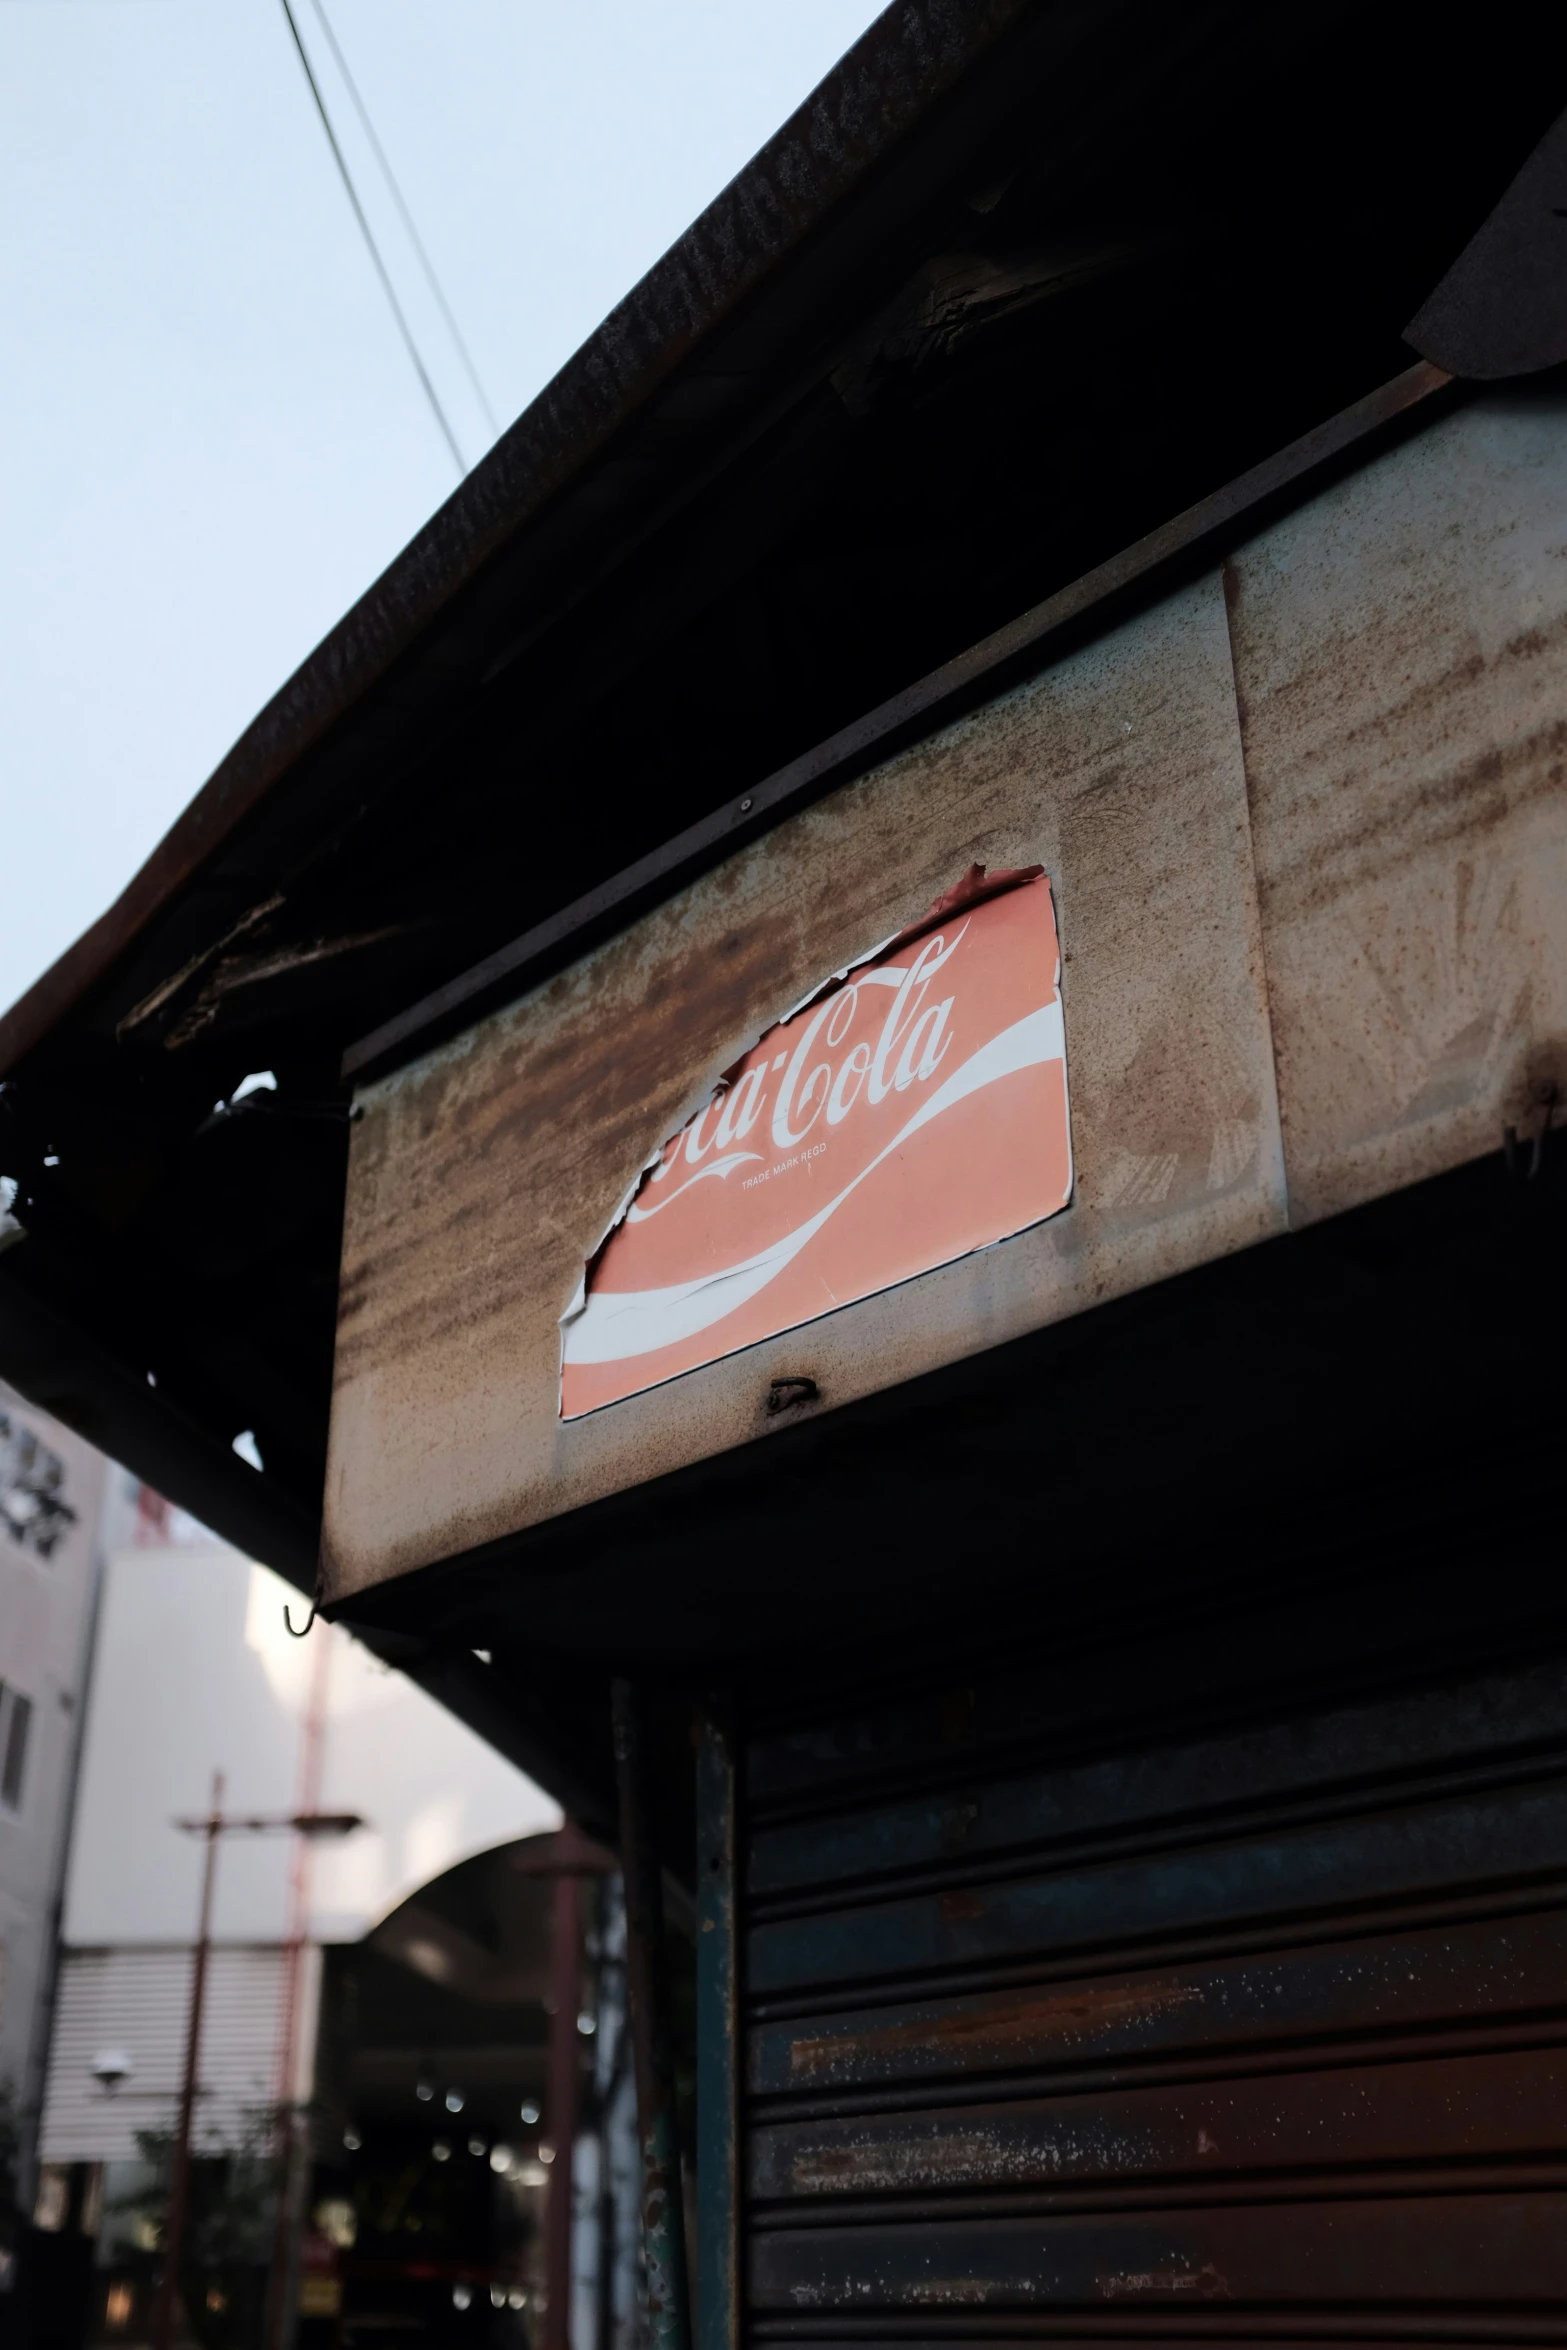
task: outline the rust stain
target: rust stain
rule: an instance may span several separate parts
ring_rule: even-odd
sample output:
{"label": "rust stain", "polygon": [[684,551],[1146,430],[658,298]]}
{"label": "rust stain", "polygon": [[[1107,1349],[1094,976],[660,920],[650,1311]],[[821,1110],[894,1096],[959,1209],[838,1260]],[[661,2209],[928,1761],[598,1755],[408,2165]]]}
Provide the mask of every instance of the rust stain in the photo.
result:
{"label": "rust stain", "polygon": [[[1449,666],[1432,663],[1430,638],[1442,641],[1441,615],[1418,607],[1406,631],[1390,628],[1385,606],[1355,643],[1331,638],[1316,662],[1294,675],[1281,723],[1293,718],[1300,732],[1288,749],[1330,762],[1332,793],[1300,789],[1305,779],[1290,773],[1289,826],[1259,879],[1265,917],[1295,919],[1334,905],[1363,882],[1379,880],[1415,855],[1461,843],[1475,848],[1534,805],[1560,796],[1567,749],[1567,721],[1552,711],[1499,744],[1485,702],[1508,689],[1509,661],[1521,649],[1515,641],[1487,661],[1474,654]],[[1557,677],[1567,663],[1566,613],[1545,636],[1529,631],[1531,655],[1548,655]],[[1251,730],[1267,773],[1285,744],[1265,740],[1260,715]],[[1385,663],[1410,681],[1404,694],[1384,700]],[[1330,732],[1322,713],[1331,708],[1339,724]]]}
{"label": "rust stain", "polygon": [[1203,1988],[1195,1983],[1169,1982],[1140,1985],[1089,1986],[1058,1994],[1026,1997],[1001,2003],[966,2004],[863,2032],[801,2039],[790,2047],[791,2072],[801,2080],[869,2069],[918,2053],[1002,2052],[1020,2059],[1119,2026],[1134,2025],[1204,2001]]}
{"label": "rust stain", "polygon": [[1418,2161],[1559,2161],[1567,2047],[1537,2047],[1470,2055],[1192,2083],[1059,2091],[972,2107],[760,2126],[749,2159],[754,2193],[826,2196],[923,2190],[1031,2188],[1097,2179],[1166,2180],[1211,2175],[1216,2161],[1248,2177],[1310,2165],[1397,2166]]}
{"label": "rust stain", "polygon": [[1093,2123],[1047,2122],[1044,2126],[1004,2118],[950,2126],[922,2126],[905,2132],[872,2126],[831,2134],[796,2147],[789,2163],[789,2183],[797,2194],[876,2193],[916,2189],[1023,2187],[1084,2176],[1136,2171],[1148,2167],[1148,2150],[1141,2138]]}
{"label": "rust stain", "polygon": [[1268,969],[1293,1222],[1336,1212],[1500,1146],[1503,1128],[1530,1116],[1538,1087],[1567,1056],[1567,717],[1567,491],[1558,418],[1477,404],[1338,485],[1231,560],[1225,574]]}
{"label": "rust stain", "polygon": [[[552,1221],[576,1235],[579,1260],[595,1245],[628,1173],[678,1117],[694,1082],[771,996],[799,950],[787,915],[761,916],[729,931],[712,957],[671,953],[650,976],[644,958],[620,940],[596,960],[590,989],[577,971],[562,975],[481,1061],[446,1055],[393,1091],[379,1155],[391,1182],[384,1193],[375,1179],[383,1168],[356,1154],[354,1173],[372,1221],[359,1246],[362,1261],[374,1256],[375,1283],[355,1288],[340,1318],[339,1363],[351,1375],[358,1356],[439,1344],[472,1320],[472,1300],[461,1274],[470,1246],[462,1227],[477,1217],[493,1225],[493,1207],[522,1171],[546,1159]],[[490,1273],[516,1287],[538,1233],[520,1223],[512,1234],[489,1234]],[[539,1300],[552,1343],[561,1301]],[[449,1281],[431,1280],[441,1260],[448,1260]]]}
{"label": "rust stain", "polygon": [[1102,2297],[1107,2300],[1165,2298],[1197,2299],[1205,2301],[1234,2298],[1229,2281],[1210,2261],[1197,2270],[1177,2268],[1117,2272],[1101,2275],[1098,2281]]}
{"label": "rust stain", "polygon": [[985,2303],[992,2289],[988,2279],[966,2277],[921,2279],[913,2282],[906,2288],[905,2299],[923,2305],[973,2305]]}

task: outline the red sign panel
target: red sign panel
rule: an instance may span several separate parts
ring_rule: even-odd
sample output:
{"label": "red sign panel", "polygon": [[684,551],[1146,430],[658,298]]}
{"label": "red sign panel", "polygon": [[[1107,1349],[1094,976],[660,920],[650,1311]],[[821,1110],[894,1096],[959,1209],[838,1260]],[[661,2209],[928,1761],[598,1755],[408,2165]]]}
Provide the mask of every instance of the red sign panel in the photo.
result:
{"label": "red sign panel", "polygon": [[731,1071],[704,1109],[667,1143],[591,1267],[583,1293],[563,1322],[562,1417],[574,1419],[1012,1235],[1068,1205],[1072,1176],[1057,937],[1049,883],[1039,872],[985,878],[978,867],[925,918],[770,1029]]}

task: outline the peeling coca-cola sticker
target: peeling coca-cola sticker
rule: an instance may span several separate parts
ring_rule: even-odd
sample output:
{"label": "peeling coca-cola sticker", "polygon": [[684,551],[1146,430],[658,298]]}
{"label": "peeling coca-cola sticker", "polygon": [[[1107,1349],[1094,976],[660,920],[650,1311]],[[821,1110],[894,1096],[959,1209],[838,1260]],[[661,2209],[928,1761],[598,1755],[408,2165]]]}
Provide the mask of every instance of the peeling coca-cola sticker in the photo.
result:
{"label": "peeling coca-cola sticker", "polygon": [[1072,1170],[1057,936],[1049,880],[1037,871],[989,877],[977,867],[922,920],[828,984],[764,1034],[648,1169],[596,1258],[563,1324],[561,1416],[575,1418],[841,1308],[1013,1234],[1062,1210],[1071,1200]]}

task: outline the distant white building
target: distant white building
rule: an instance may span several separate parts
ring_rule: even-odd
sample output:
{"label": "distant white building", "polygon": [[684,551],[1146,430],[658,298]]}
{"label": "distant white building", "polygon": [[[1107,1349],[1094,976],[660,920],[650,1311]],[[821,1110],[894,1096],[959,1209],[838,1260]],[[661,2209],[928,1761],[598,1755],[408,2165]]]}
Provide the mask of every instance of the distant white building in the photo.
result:
{"label": "distant white building", "polygon": [[470,1854],[560,1824],[558,1806],[421,1690],[323,1622],[299,1640],[284,1625],[285,1602],[298,1624],[309,1611],[287,1584],[149,1498],[105,1560],[93,1676],[65,1898],[63,1949],[41,2138],[40,2222],[50,2225],[50,2195],[63,2210],[70,2165],[93,2166],[95,2203],[124,2189],[112,2171],[137,2163],[137,2132],[171,2128],[179,2089],[199,1896],[201,1842],[174,1823],[208,1811],[214,1772],[224,1774],[226,1814],[287,1815],[300,1805],[309,1715],[319,1719],[319,1772],[308,1799],[319,1810],[360,1814],[364,1829],[310,1849],[305,1955],[293,2029],[294,2075],[282,2078],[291,1871],[299,1857],[292,1836],[229,1834],[221,1842],[196,2126],[198,2150],[236,2144],[279,2094],[307,2095],[320,1945],[358,1940],[416,1887]]}
{"label": "distant white building", "polygon": [[99,1572],[108,1471],[100,1455],[70,1431],[0,1383],[0,2089],[12,2099],[22,2128],[22,2192],[30,2192],[33,2144],[47,2045],[54,1942]]}

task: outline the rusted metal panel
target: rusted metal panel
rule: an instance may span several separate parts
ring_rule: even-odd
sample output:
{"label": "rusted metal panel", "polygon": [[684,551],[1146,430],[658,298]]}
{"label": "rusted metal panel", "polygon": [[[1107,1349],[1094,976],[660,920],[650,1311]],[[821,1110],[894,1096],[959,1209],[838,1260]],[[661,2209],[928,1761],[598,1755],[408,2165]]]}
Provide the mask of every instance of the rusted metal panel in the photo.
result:
{"label": "rusted metal panel", "polygon": [[759,2125],[751,2134],[748,2192],[764,2202],[954,2192],[1009,2193],[1105,2183],[1247,2176],[1343,2163],[1409,2165],[1420,2162],[1562,2156],[1567,2094],[1567,2049],[1555,2046],[1442,2059],[1290,2072],[1274,2069],[1263,2077],[1070,2093],[922,2112],[917,2109]]}
{"label": "rusted metal panel", "polygon": [[1560,2326],[1559,2304],[1567,2297],[1567,2194],[1555,2176],[1546,2190],[1494,2194],[1450,2193],[1439,2198],[1371,2196],[1155,2212],[1104,2212],[934,2224],[928,2218],[852,2228],[757,2230],[751,2247],[751,2295],[758,2311],[1055,2309],[1113,2304],[1127,2313],[1207,2304],[1289,2304],[1301,2312],[1344,2301],[1371,2306],[1489,2303],[1545,2305]]}
{"label": "rusted metal panel", "polygon": [[[1332,1722],[1308,1727],[1318,1691],[1335,1683],[1346,1640],[1342,1598],[1327,1603],[1319,1577],[1274,1572],[1294,1544],[1290,1527],[1274,1520],[1257,1528],[1263,1574],[1244,1604],[1265,1609],[1264,1682],[1270,1701],[1236,1685],[1234,1647],[1205,1608],[1193,1610],[1189,1584],[1160,1602],[1157,1639],[1142,1613],[1095,1638],[1083,1619],[1063,1621],[1052,1590],[1053,1636],[1047,1646],[1034,1637],[984,1671],[972,1647],[951,1659],[955,1670],[880,1691],[873,1684],[847,1713],[781,1721],[750,1743],[745,1760],[747,1801],[759,1828],[755,1866],[762,1867],[761,1826],[787,1860],[787,1823],[813,1816],[823,1829],[822,1860],[831,1859],[854,1814],[884,1804],[890,1814],[919,1791],[997,1789],[1035,1766],[1067,1767],[1073,1758],[1121,1752],[1128,1721],[1143,1727],[1138,1750],[1195,1751],[1214,1737],[1245,1737],[1244,1723],[1292,1723],[1311,1769],[1320,1771],[1339,1736],[1350,1753],[1361,1690],[1330,1707]],[[1352,1531],[1358,1555],[1369,1563],[1397,1538],[1399,1558],[1420,1562],[1417,1601],[1401,1567],[1357,1578],[1352,1619],[1364,1670],[1402,1673],[1414,1633],[1446,1655],[1452,1678],[1443,1692],[1417,1699],[1402,1723],[1411,1758],[1441,1750],[1442,1706],[1468,1707],[1500,1658],[1515,1654],[1518,1636],[1496,1513],[1505,1506],[1494,1481],[1477,1479],[1474,1458],[1463,1454],[1423,1501],[1419,1521],[1373,1519]],[[1532,1676],[1512,1687],[1493,1681],[1490,1719],[1477,1715],[1477,1745],[1506,1748],[1512,1706],[1533,1707],[1543,1692]],[[1548,1186],[1497,1190],[1500,1169],[1482,1163],[1464,1183],[1466,1205],[1480,1193],[1539,1207],[1542,1232],[1552,1223],[1553,1199]],[[1554,1583],[1543,1557],[1536,1650],[1546,1660],[1556,1655]],[[1251,1760],[1266,1768],[1267,1746],[1236,1750],[1238,1794]],[[1330,1352],[1310,1353],[1311,1376],[1330,1384],[1338,1367]],[[1520,1282],[1538,1300],[1533,1256],[1519,1256]],[[1452,1292],[1444,1286],[1427,1308],[1431,1325],[1447,1314]],[[1316,1237],[1310,1249],[1285,1252],[1300,1266],[1328,1254]],[[1329,1401],[1342,1411],[1342,1388]]]}
{"label": "rusted metal panel", "polygon": [[[766,1432],[770,1381],[807,1374],[829,1405],[863,1394],[1282,1228],[1285,1214],[1246,803],[1222,594],[1210,577],[919,749],[793,819],[507,1012],[365,1093],[351,1160],[325,1535],[326,1589],[334,1598]],[[994,866],[1043,862],[1057,886],[1078,1202],[1056,1222],[568,1427],[558,1421],[559,1319],[632,1177],[743,1048],[807,988],[902,925],[975,860]]]}
{"label": "rusted metal panel", "polygon": [[1405,2049],[1455,2023],[1496,2033],[1562,2009],[1567,1978],[1567,1911],[1547,1909],[1531,1915],[1375,1934],[1293,1949],[1040,1982],[1031,1986],[753,2024],[748,2038],[747,2081],[753,2097],[833,2098],[913,2084],[961,2083],[991,2074],[1030,2075],[1066,2085],[1089,2069],[1114,2079],[1128,2066],[1187,2065],[1197,2049],[1212,2067],[1274,2044],[1304,2050],[1332,2038],[1396,2038]]}
{"label": "rusted metal panel", "polygon": [[[324,1551],[332,1599],[768,1433],[773,1383],[829,1409],[1220,1254],[1497,1148],[1507,1128],[1536,1133],[1567,1086],[1567,432],[1567,403],[1494,396],[1446,417],[1257,539],[1227,565],[933,739],[790,819],[517,1005],[363,1093],[351,1164]],[[559,1318],[631,1181],[732,1061],[803,992],[906,922],[974,861],[1047,868],[1059,911],[1077,1196],[1057,1221],[563,1428],[558,1419]]]}
{"label": "rusted metal panel", "polygon": [[1283,1795],[1297,1802],[1309,1788],[1318,1805],[1335,1786],[1352,1809],[1383,1800],[1395,1777],[1449,1760],[1495,1762],[1567,1736],[1567,1672],[1554,1657],[1525,1674],[1488,1673],[1457,1689],[1425,1690],[1204,1738],[1152,1746],[1142,1753],[1008,1775],[994,1766],[967,1787],[901,1797],[892,1791],[836,1809],[829,1819],[764,1821],[750,1840],[748,1889],[753,1904],[817,1894],[848,1878],[870,1879],[895,1871],[988,1869],[1007,1854],[1069,1844],[1078,1849],[1130,1835],[1145,1846],[1151,1834],[1189,1833],[1192,1819],[1238,1820]]}
{"label": "rusted metal panel", "polygon": [[1234,557],[1226,573],[1267,953],[1292,1222],[1306,1222],[1499,1147],[1508,1124],[1530,1131],[1567,1088],[1567,404],[1558,392],[1487,396],[1345,481]]}
{"label": "rusted metal panel", "polygon": [[1369,1902],[1409,1900],[1460,1884],[1470,1892],[1520,1876],[1547,1876],[1567,1886],[1567,1777],[1544,1783],[1426,1804],[1413,1814],[1388,1813],[1188,1846],[1154,1856],[859,1902],[819,1914],[755,1925],[747,1943],[748,1980],[755,1993],[778,1995],[815,1983],[852,1984],[899,1974],[924,1976],[1009,1965],[1043,1954],[1120,1948],[1169,1934],[1173,1918],[1184,1932],[1217,1933],[1246,1921],[1337,1913]]}
{"label": "rusted metal panel", "polygon": [[[1151,1853],[1094,1867],[1029,1874],[1021,1842],[941,1862],[918,1837],[889,1853],[867,1842],[865,1716],[760,1732],[751,1741],[752,1849],[780,1829],[790,1838],[789,1886],[748,1896],[747,2284],[755,2337],[841,2341],[1017,2333],[1062,2339],[1181,2330],[1233,2337],[1567,2339],[1567,1812],[1561,1804],[1561,1657],[1531,1666],[1335,1698],[1331,1684],[1273,1725],[1170,1745],[1125,1727],[1113,1750],[1050,1765],[1063,1810],[1031,1815],[1043,1849],[1144,1822]],[[980,1757],[936,1710],[905,1714],[897,1746],[905,1772],[922,1756],[931,1802],[988,1807],[994,1788]],[[817,1756],[809,1818],[769,1765],[769,1751],[809,1739]],[[1282,1826],[1273,1839],[1238,1836],[1216,1801],[1228,1753],[1234,1804],[1272,1805]],[[1254,1673],[1270,1639],[1263,1614],[1231,1628],[1233,1674]],[[1009,1675],[967,1691],[970,1720],[1005,1716]],[[1141,1954],[1071,1955],[1074,1937],[1097,1933],[1141,1945]],[[1187,1807],[1177,1822],[1159,1792],[1160,1763]],[[1053,1729],[1042,1707],[1034,1737],[1048,1759]],[[1127,1647],[1158,1648],[1157,1635],[1129,1627]],[[1367,1808],[1355,1819],[1341,1808],[1352,1786]]]}

